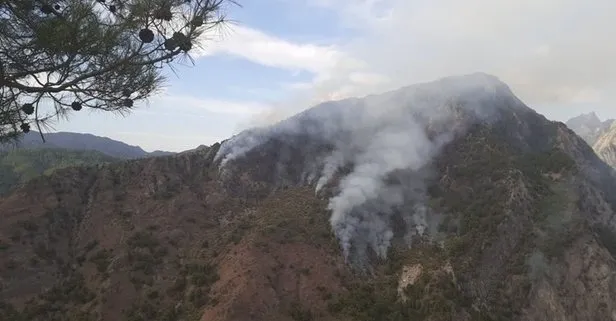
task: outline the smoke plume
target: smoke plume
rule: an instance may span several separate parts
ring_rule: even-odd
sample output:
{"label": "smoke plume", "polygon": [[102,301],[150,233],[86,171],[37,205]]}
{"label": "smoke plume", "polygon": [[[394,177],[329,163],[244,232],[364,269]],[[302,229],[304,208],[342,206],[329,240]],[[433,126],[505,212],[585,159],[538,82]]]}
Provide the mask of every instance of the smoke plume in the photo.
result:
{"label": "smoke plume", "polygon": [[484,74],[474,74],[465,76],[445,78],[435,82],[407,87],[383,94],[322,104],[270,127],[257,128],[244,132],[223,143],[216,157],[223,168],[233,161],[273,139],[282,140],[289,144],[298,144],[298,134],[309,139],[301,141],[304,147],[313,144],[331,147],[326,155],[316,155],[308,169],[319,169],[311,181],[317,193],[331,182],[341,169],[350,166],[351,172],[340,179],[334,194],[329,200],[328,208],[331,212],[330,223],[346,258],[360,264],[367,259],[369,249],[381,258],[385,258],[395,233],[392,222],[395,214],[401,216],[403,222],[404,238],[410,244],[413,235],[424,233],[433,218],[426,204],[426,188],[424,180],[427,166],[441,148],[457,135],[463,133],[473,122],[493,120],[497,114],[497,106],[503,105],[502,100],[514,98],[507,86],[494,77]]}

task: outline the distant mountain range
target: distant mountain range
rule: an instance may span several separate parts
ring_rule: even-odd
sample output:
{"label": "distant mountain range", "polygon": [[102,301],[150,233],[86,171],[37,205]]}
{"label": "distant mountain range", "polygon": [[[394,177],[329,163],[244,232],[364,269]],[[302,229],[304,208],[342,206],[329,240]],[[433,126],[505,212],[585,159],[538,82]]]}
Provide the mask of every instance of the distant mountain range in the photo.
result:
{"label": "distant mountain range", "polygon": [[162,151],[146,152],[141,147],[129,145],[123,142],[104,137],[97,136],[90,134],[64,132],[48,133],[44,134],[45,142],[43,142],[39,132],[31,132],[24,135],[17,146],[9,145],[0,145],[0,152],[17,148],[22,149],[56,148],[78,151],[97,151],[111,157],[123,159],[135,159],[149,157],[162,156],[176,154],[172,152]]}
{"label": "distant mountain range", "polygon": [[89,150],[85,150],[81,151],[55,148],[39,148],[37,149],[16,149],[5,151],[0,151],[0,195],[6,194],[22,184],[42,175],[48,175],[59,169],[64,168],[78,166],[87,166],[120,161],[120,159],[109,156],[97,151]]}
{"label": "distant mountain range", "polygon": [[171,152],[159,151],[148,153],[138,146],[132,146],[125,143],[108,138],[87,134],[63,132],[44,134],[45,142],[42,140],[39,132],[32,132],[23,136],[19,143],[0,145],[0,196],[5,194],[36,177],[43,175],[48,175],[58,169],[69,167],[95,165],[129,159],[138,159],[176,154]]}
{"label": "distant mountain range", "polygon": [[616,168],[616,119],[609,119],[602,122],[594,112],[589,113],[580,115],[571,119],[566,122],[566,125],[587,142],[601,159],[612,167]]}

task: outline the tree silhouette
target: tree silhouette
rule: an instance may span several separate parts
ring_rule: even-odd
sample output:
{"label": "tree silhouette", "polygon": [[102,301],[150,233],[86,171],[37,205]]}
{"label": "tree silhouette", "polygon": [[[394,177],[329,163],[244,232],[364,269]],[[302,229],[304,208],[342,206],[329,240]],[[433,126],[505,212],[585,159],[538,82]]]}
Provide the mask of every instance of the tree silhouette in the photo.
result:
{"label": "tree silhouette", "polygon": [[[198,45],[201,36],[226,23],[224,12],[226,4],[238,4],[232,0],[76,0],[53,1],[0,0],[0,143],[13,140],[34,126],[41,132],[41,127],[53,118],[67,117],[70,112],[86,108],[123,113],[130,111],[137,102],[154,94],[163,83],[161,68],[166,65],[171,67],[178,57],[189,57],[188,53]],[[45,104],[50,108],[38,108]]]}

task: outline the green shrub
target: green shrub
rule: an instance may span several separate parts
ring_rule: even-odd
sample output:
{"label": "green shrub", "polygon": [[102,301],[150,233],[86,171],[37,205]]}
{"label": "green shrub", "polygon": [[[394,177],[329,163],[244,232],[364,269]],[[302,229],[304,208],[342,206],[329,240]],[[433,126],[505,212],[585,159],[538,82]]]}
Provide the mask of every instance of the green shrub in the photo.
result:
{"label": "green shrub", "polygon": [[127,240],[128,250],[128,257],[129,261],[132,265],[132,271],[140,271],[147,274],[151,274],[157,266],[163,262],[163,258],[168,254],[168,250],[157,240],[151,232],[145,232],[141,231],[136,233]]}
{"label": "green shrub", "polygon": [[185,268],[187,274],[190,278],[192,284],[198,287],[208,287],[215,283],[219,278],[216,268],[214,266],[207,264],[188,264]]}
{"label": "green shrub", "polygon": [[152,233],[140,231],[136,233],[127,240],[127,243],[130,248],[153,248],[157,247],[160,243],[154,236]]}
{"label": "green shrub", "polygon": [[290,311],[290,315],[293,320],[298,321],[310,321],[314,320],[314,318],[312,312],[308,309],[302,307],[301,304],[297,303],[298,302],[294,302],[291,304]]}
{"label": "green shrub", "polygon": [[96,265],[97,269],[100,273],[106,272],[109,265],[110,265],[111,261],[111,254],[112,254],[111,250],[104,249],[100,249],[95,255],[90,258],[90,261]]}
{"label": "green shrub", "polygon": [[171,296],[175,298],[179,298],[183,294],[185,289],[186,289],[187,283],[186,278],[183,276],[179,276],[174,282],[172,286],[167,290],[167,293]]}

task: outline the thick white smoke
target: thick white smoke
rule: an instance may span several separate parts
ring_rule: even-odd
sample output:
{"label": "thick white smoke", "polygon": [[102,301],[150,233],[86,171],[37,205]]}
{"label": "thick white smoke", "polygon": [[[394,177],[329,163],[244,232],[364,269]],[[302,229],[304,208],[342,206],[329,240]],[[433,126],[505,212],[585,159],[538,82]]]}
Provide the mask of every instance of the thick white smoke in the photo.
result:
{"label": "thick white smoke", "polygon": [[[400,192],[387,187],[385,180],[387,175],[397,170],[407,170],[416,171],[425,165],[448,138],[450,133],[444,133],[435,140],[429,140],[423,127],[411,114],[383,107],[386,112],[371,116],[370,123],[379,125],[372,127],[358,127],[355,131],[363,134],[357,152],[347,157],[354,163],[354,170],[339,183],[340,193],[330,200],[328,208],[332,211],[331,222],[340,240],[345,257],[349,255],[353,241],[358,234],[373,233],[375,235],[368,235],[369,245],[381,257],[385,257],[393,233],[390,227],[390,218],[392,207],[401,205],[405,198]],[[360,209],[368,203],[380,201],[380,207],[369,210]],[[334,151],[335,155],[340,151]],[[326,172],[328,176],[332,172]]]}
{"label": "thick white smoke", "polygon": [[315,185],[316,192],[327,186],[343,167],[352,166],[351,172],[341,179],[337,187],[338,193],[331,197],[328,208],[331,212],[330,222],[346,258],[365,260],[368,248],[384,259],[394,234],[392,223],[393,215],[400,215],[406,225],[404,229],[407,241],[415,233],[421,234],[428,228],[430,215],[426,202],[425,184],[421,173],[443,146],[458,133],[462,133],[473,122],[494,119],[498,105],[503,105],[503,100],[514,97],[506,86],[491,75],[475,74],[466,76],[446,78],[432,83],[416,85],[380,95],[323,104],[273,126],[244,132],[224,143],[216,157],[223,166],[274,138],[293,144],[298,143],[293,138],[300,134],[310,138],[304,144],[328,144],[332,151],[326,155],[315,155],[312,168],[319,168],[319,173],[311,183]]}

